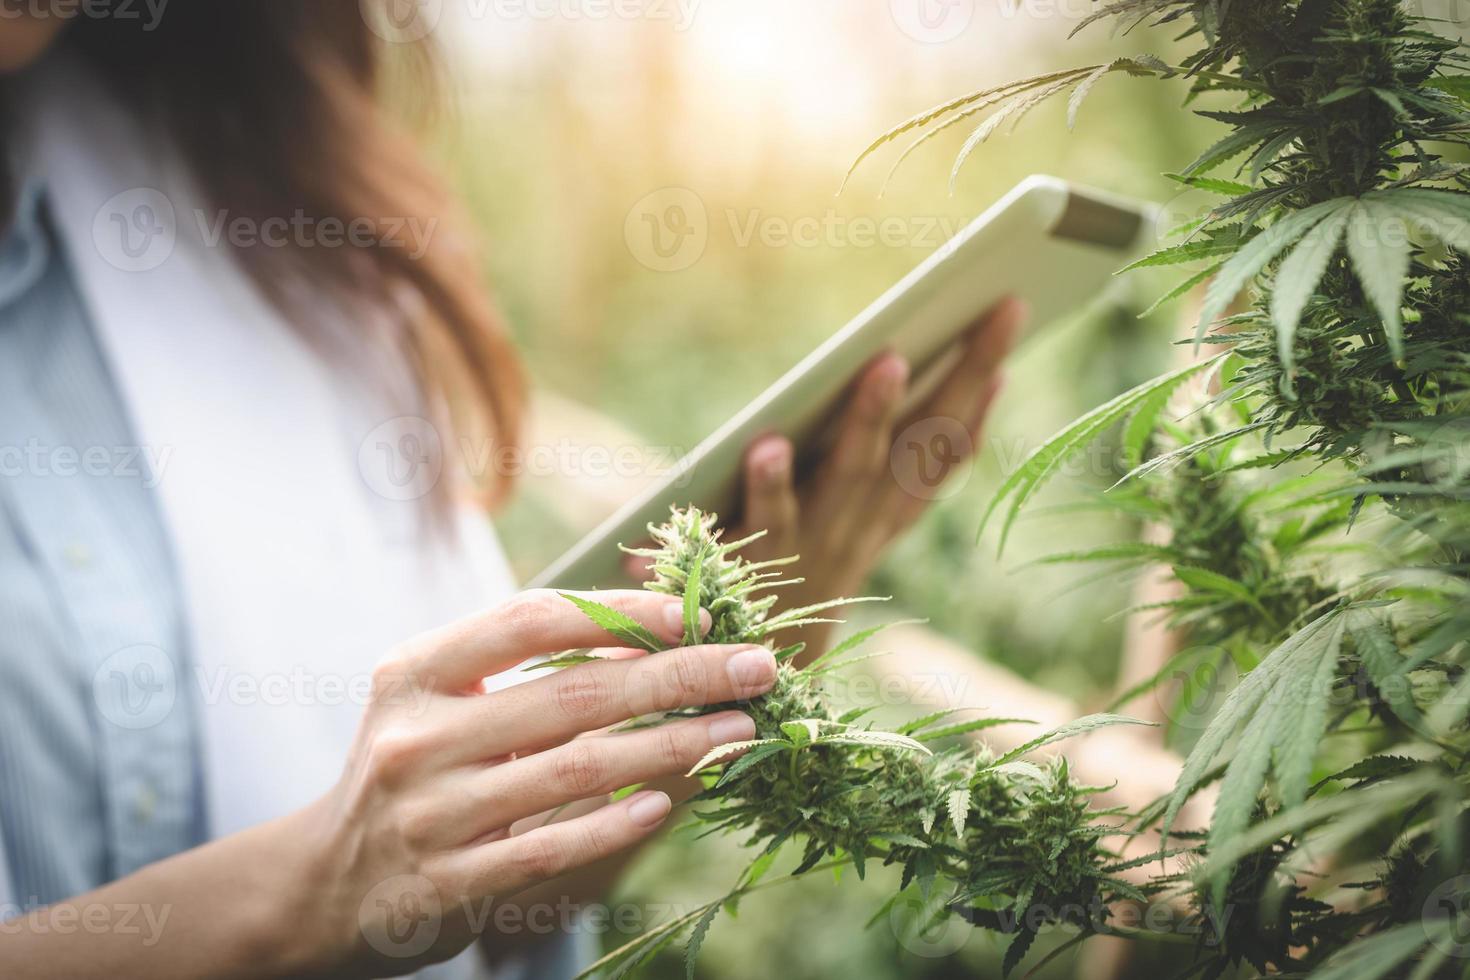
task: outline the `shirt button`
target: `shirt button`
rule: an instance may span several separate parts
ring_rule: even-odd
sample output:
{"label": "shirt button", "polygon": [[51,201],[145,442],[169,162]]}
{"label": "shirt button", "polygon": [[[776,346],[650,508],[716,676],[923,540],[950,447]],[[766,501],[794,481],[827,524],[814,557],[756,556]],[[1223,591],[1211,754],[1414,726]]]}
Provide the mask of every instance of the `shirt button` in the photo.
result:
{"label": "shirt button", "polygon": [[73,569],[80,570],[88,568],[92,562],[92,553],[86,545],[79,542],[74,542],[65,546],[63,550],[63,555],[66,561]]}
{"label": "shirt button", "polygon": [[158,801],[157,793],[151,785],[144,785],[136,792],[133,805],[134,815],[137,822],[146,824],[151,820],[155,813]]}

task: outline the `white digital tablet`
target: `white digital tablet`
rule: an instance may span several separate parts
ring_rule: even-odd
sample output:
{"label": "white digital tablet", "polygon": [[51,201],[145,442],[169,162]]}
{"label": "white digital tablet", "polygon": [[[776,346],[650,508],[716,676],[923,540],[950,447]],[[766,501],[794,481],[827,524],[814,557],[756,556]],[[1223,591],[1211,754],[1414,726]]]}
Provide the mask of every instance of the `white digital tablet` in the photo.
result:
{"label": "white digital tablet", "polygon": [[531,586],[582,589],[627,585],[618,544],[635,544],[647,538],[647,524],[664,520],[671,505],[693,505],[719,514],[733,525],[737,517],[743,455],[754,438],[771,433],[785,434],[796,446],[797,464],[819,452],[846,393],[859,370],[883,350],[894,350],[911,364],[911,401],[923,398],[958,352],[961,338],[978,317],[1009,293],[1025,300],[1031,308],[1030,330],[1094,302],[1105,290],[1115,272],[1152,243],[1156,232],[1152,206],[1039,175],[1027,178],[817,348],[676,464],[662,479],[620,509],[533,580]]}

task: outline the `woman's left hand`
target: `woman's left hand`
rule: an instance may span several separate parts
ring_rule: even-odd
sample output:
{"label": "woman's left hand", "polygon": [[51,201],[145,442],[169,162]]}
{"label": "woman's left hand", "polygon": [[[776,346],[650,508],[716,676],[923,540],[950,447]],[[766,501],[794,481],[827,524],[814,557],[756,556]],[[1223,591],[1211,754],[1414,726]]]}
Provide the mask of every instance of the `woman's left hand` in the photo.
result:
{"label": "woman's left hand", "polygon": [[[779,434],[758,438],[747,450],[744,466],[743,519],[726,537],[733,540],[761,530],[768,532],[741,552],[750,562],[800,555],[787,576],[804,580],[781,590],[781,610],[855,594],[892,540],[919,518],[955,467],[967,461],[979,444],[987,412],[1002,384],[1001,366],[1028,315],[1024,302],[1008,297],[985,314],[973,328],[960,359],[930,397],[901,419],[898,414],[908,391],[909,365],[895,353],[880,354],[858,374],[829,454],[797,485],[792,442]],[[814,626],[801,632],[807,647],[801,662],[816,656],[826,644],[829,630]],[[624,567],[638,581],[650,576],[642,558],[629,557]]]}
{"label": "woman's left hand", "polygon": [[[736,537],[765,529],[767,533],[743,552],[752,562],[799,554],[793,574],[805,581],[781,591],[787,608],[855,594],[890,543],[921,516],[945,478],[979,446],[986,415],[1002,383],[1001,366],[1028,314],[1024,303],[1011,297],[990,310],[974,328],[961,358],[928,399],[904,417],[898,416],[908,388],[909,365],[892,352],[877,356],[860,374],[839,424],[839,432],[829,453],[798,486],[794,476],[793,445],[784,436],[766,436],[753,443],[746,454],[743,520]],[[826,641],[825,630],[804,630],[808,657],[816,654]]]}

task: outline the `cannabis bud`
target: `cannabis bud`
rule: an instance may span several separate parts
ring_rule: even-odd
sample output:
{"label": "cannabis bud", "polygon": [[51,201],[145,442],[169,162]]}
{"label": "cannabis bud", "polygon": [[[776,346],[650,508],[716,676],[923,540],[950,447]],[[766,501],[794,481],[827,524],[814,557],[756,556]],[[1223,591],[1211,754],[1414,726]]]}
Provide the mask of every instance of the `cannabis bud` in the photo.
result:
{"label": "cannabis bud", "polygon": [[[870,860],[902,867],[902,879],[890,907],[911,887],[942,898],[942,908],[977,925],[1015,934],[1007,956],[1007,970],[1020,961],[1040,927],[1076,909],[1096,909],[1082,927],[1094,927],[1105,918],[1105,902],[1137,891],[1110,875],[1118,869],[1098,841],[1114,828],[1099,825],[1086,799],[1097,790],[1072,783],[1064,760],[1040,767],[1020,757],[1052,742],[1132,719],[1096,714],[1046,733],[999,757],[982,748],[952,743],[957,736],[1020,719],[984,718],[945,724],[960,708],[937,711],[886,732],[859,723],[870,706],[837,713],[823,689],[824,678],[862,658],[846,656],[885,627],[861,630],[800,669],[793,663],[804,647],[799,643],[777,649],[778,680],[770,693],[741,706],[756,720],[757,738],[715,748],[694,769],[705,783],[696,817],[717,830],[744,832],[759,855],[731,893],[618,949],[587,972],[622,976],[692,927],[687,953],[691,963],[721,906],[749,890],[788,842],[802,851],[789,879],[823,865],[851,864],[861,879]],[[797,559],[749,563],[738,552],[758,536],[723,543],[715,514],[676,508],[666,524],[650,527],[655,547],[625,550],[649,560],[654,576],[647,588],[684,598],[686,643],[770,643],[776,633],[819,622],[821,612],[859,600],[841,599],[777,612],[781,569]],[[634,621],[607,607],[568,595],[595,622],[622,638],[656,652],[658,644]],[[696,627],[700,608],[708,611],[714,624],[703,638]],[[694,714],[725,709],[718,706],[684,712]]]}

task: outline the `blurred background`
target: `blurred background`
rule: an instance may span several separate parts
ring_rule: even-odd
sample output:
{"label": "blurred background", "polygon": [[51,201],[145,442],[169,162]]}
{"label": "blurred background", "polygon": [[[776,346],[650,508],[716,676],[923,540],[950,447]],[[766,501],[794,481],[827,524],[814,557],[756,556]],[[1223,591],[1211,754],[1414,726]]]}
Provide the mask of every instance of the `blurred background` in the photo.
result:
{"label": "blurred background", "polygon": [[[534,573],[1019,180],[1038,171],[1165,203],[1179,188],[1159,174],[1181,168],[1212,140],[1211,125],[1181,110],[1185,84],[1110,76],[1098,85],[1069,134],[1064,101],[1036,109],[1013,134],[1008,125],[970,159],[950,196],[948,173],[966,132],[959,127],[912,156],[880,198],[893,149],[866,163],[842,196],[835,195],[853,158],[887,127],[953,96],[1027,75],[1146,51],[1171,58],[1171,35],[1143,31],[1112,38],[1105,23],[1066,39],[1091,6],[1074,0],[445,0],[435,37],[447,51],[450,107],[431,123],[436,145],[485,237],[489,277],[527,358],[537,389],[529,471],[499,529],[519,571]],[[1176,277],[1129,276],[1106,304],[1034,336],[1014,358],[980,458],[891,556],[870,589],[896,598],[883,615],[923,617],[963,648],[1095,709],[1111,700],[1131,583],[1116,577],[1087,583],[1079,567],[1023,566],[1041,556],[1137,535],[1129,521],[1066,505],[1095,497],[1121,473],[1105,445],[1052,484],[997,559],[993,540],[977,548],[973,536],[987,498],[1030,449],[1073,417],[1169,366],[1180,307],[1137,317]],[[698,970],[708,978],[999,976],[1000,941],[958,925],[919,937],[883,922],[862,930],[894,883],[881,873],[835,887],[826,873],[745,900],[736,923],[716,921]],[[744,865],[737,841],[676,836],[650,851],[626,882],[622,898],[646,908],[706,901],[732,884]],[[1042,976],[1089,976],[1087,946],[1043,970]],[[655,965],[655,975],[684,974],[677,945]]]}

